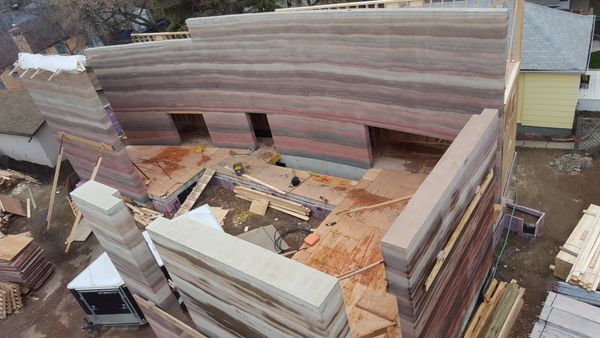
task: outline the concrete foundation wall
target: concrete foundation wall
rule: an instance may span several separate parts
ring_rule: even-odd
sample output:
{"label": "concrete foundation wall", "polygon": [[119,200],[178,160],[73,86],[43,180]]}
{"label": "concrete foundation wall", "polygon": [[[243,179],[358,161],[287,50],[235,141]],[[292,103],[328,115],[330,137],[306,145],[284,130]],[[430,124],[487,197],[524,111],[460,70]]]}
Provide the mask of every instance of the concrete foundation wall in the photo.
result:
{"label": "concrete foundation wall", "polygon": [[19,135],[5,134],[0,134],[0,154],[8,156],[16,160],[34,163],[51,167],[55,166],[58,153],[58,143],[55,138],[52,131],[47,124],[43,124],[33,137]]}

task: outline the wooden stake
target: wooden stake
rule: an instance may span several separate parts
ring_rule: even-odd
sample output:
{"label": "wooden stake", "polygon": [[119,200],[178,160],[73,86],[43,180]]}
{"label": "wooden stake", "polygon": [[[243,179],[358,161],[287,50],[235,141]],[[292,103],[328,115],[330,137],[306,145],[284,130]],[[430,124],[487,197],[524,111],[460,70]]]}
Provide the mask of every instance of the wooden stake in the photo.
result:
{"label": "wooden stake", "polygon": [[30,218],[31,216],[31,202],[30,198],[27,198],[26,202],[27,204],[27,218]]}
{"label": "wooden stake", "polygon": [[47,219],[47,226],[46,230],[48,230],[51,222],[54,205],[55,197],[60,170],[62,161],[63,153],[64,149],[63,148],[63,139],[61,136],[61,140],[59,152],[56,165],[55,171],[52,188],[50,194],[50,198]]}
{"label": "wooden stake", "polygon": [[28,191],[31,201],[32,204],[34,209],[37,209],[37,205],[32,191],[30,187],[29,186],[27,187]]}
{"label": "wooden stake", "polygon": [[358,207],[356,208],[338,212],[337,211],[336,215],[341,215],[364,210],[380,207],[410,199],[414,195],[409,195],[400,198],[387,201],[367,206]]}

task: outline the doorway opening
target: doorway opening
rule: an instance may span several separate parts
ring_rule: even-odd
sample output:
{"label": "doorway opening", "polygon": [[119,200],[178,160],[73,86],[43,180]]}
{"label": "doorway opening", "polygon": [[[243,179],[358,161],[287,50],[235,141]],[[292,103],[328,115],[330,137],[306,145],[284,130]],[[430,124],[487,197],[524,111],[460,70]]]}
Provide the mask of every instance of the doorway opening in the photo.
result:
{"label": "doorway opening", "polygon": [[421,172],[426,173],[430,172],[445,152],[451,143],[451,141],[415,134],[382,128],[369,126],[369,131],[374,167],[392,167],[400,162],[401,165],[411,172]]}
{"label": "doorway opening", "polygon": [[197,143],[210,144],[210,137],[207,126],[201,113],[172,113],[171,116],[179,134],[182,142],[182,144],[191,143]]}
{"label": "doorway opening", "polygon": [[267,118],[267,114],[263,113],[248,113],[256,138],[272,138],[271,130]]}

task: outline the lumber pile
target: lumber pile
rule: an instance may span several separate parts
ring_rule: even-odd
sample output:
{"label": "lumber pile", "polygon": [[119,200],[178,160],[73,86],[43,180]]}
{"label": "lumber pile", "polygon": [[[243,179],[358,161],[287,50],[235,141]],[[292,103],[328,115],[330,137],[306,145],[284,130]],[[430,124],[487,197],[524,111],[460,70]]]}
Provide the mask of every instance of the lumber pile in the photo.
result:
{"label": "lumber pile", "polygon": [[164,215],[162,213],[143,207],[138,207],[133,205],[129,203],[125,203],[130,210],[132,211],[134,220],[140,225],[142,229],[149,225],[153,221],[159,217],[161,217]]}
{"label": "lumber pile", "polygon": [[0,319],[5,319],[7,315],[14,313],[23,308],[23,303],[22,299],[19,285],[17,284],[5,282],[0,282]]}
{"label": "lumber pile", "polygon": [[[559,253],[554,261],[559,263],[559,270],[557,273],[555,264],[555,274],[562,273],[565,266],[572,262],[572,265],[565,279],[569,283],[580,286],[589,291],[595,291],[600,283],[600,207],[596,206],[592,204],[588,209],[584,210],[584,215],[565,244],[561,249],[561,252],[565,252],[567,255]],[[574,257],[568,257],[569,255]]]}
{"label": "lumber pile", "polygon": [[555,258],[554,271],[554,275],[562,280],[566,280],[579,254],[583,248],[589,235],[591,234],[595,219],[595,217],[591,214],[600,212],[600,207],[591,203],[587,209],[588,213],[584,212],[583,215],[570,235],[565,243],[560,247],[560,251]]}
{"label": "lumber pile", "polygon": [[[299,203],[291,201],[278,197],[260,192],[255,190],[240,186],[235,186],[234,191],[237,197],[251,202],[260,201],[266,201],[264,202],[260,202],[261,205],[268,204],[268,207],[298,218],[304,220],[309,220],[310,209]],[[255,207],[255,211],[260,208]]]}
{"label": "lumber pile", "polygon": [[507,337],[514,322],[523,304],[523,296],[525,289],[518,286],[514,279],[510,283],[500,282],[494,279],[486,292],[484,299],[473,316],[464,335],[465,338],[471,338],[484,337],[488,338],[495,337]]}
{"label": "lumber pile", "polygon": [[587,304],[564,295],[557,294],[553,292],[549,292],[538,320],[534,326],[530,336],[531,338],[552,337],[597,337],[600,332],[600,308]]}
{"label": "lumber pile", "polygon": [[54,270],[54,264],[47,260],[42,249],[38,245],[32,242],[32,237],[8,235],[0,240],[0,280],[17,283],[32,289],[37,289],[41,286]]}

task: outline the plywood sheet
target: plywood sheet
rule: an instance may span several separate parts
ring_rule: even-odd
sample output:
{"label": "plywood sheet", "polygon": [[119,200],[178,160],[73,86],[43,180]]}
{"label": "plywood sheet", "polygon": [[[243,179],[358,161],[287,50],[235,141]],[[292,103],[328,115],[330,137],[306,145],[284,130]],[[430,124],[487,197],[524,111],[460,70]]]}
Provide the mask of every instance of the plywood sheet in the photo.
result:
{"label": "plywood sheet", "polygon": [[32,242],[33,238],[29,237],[8,235],[5,237],[0,239],[0,260],[10,261],[22,251],[28,244]]}

